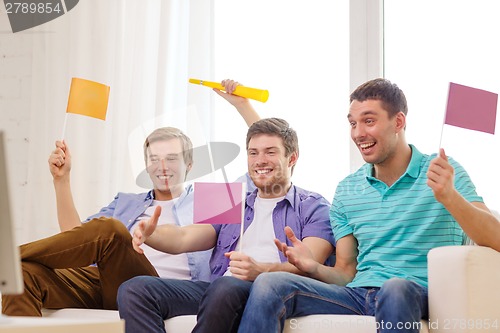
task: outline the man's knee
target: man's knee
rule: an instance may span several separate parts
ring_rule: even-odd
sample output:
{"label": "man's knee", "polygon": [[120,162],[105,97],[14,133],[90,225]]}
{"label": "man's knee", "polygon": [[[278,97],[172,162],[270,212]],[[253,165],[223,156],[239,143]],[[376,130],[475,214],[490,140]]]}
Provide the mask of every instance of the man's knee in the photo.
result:
{"label": "man's knee", "polygon": [[233,277],[228,276],[224,276],[217,279],[211,283],[207,291],[214,292],[214,293],[221,292],[226,292],[229,290],[246,290],[251,286],[251,282],[238,279]]}
{"label": "man's knee", "polygon": [[401,302],[405,305],[409,299],[418,297],[418,285],[414,282],[405,279],[399,278],[392,278],[384,282],[378,294],[379,301]]}
{"label": "man's knee", "polygon": [[288,283],[290,279],[290,278],[294,276],[294,274],[285,272],[271,272],[267,273],[263,273],[258,276],[255,280],[254,282],[254,286],[251,288],[256,288],[255,285],[259,288],[272,288],[277,284]]}
{"label": "man's knee", "polygon": [[283,291],[283,288],[293,284],[293,277],[296,276],[295,274],[283,272],[272,272],[261,274],[256,278],[252,285],[251,290],[252,297],[256,299],[259,298],[266,299],[270,299],[274,297],[280,298]]}
{"label": "man's knee", "polygon": [[113,236],[117,236],[122,238],[126,238],[127,240],[131,237],[130,233],[123,223],[113,218],[101,217],[92,220],[82,225],[88,233],[94,232],[96,236],[106,237]]}
{"label": "man's knee", "polygon": [[42,301],[47,282],[47,275],[51,270],[40,264],[29,262],[22,262],[22,271],[24,283],[24,292],[20,295],[3,295],[2,306],[2,312],[5,314],[15,316],[41,316]]}
{"label": "man's knee", "polygon": [[224,276],[219,278],[212,282],[206,291],[204,297],[204,302],[209,301],[210,303],[217,304],[222,302],[225,303],[230,303],[241,304],[242,301],[246,301],[248,297],[252,283],[253,282],[245,281],[232,277]]}
{"label": "man's knee", "polygon": [[24,284],[26,289],[31,291],[35,288],[42,289],[45,280],[49,281],[54,273],[53,270],[41,264],[34,262],[21,261],[21,264]]}
{"label": "man's knee", "polygon": [[137,300],[137,296],[145,296],[149,293],[148,290],[150,285],[154,278],[149,276],[138,276],[131,279],[121,284],[118,290],[117,299],[119,304],[128,304],[132,301]]}

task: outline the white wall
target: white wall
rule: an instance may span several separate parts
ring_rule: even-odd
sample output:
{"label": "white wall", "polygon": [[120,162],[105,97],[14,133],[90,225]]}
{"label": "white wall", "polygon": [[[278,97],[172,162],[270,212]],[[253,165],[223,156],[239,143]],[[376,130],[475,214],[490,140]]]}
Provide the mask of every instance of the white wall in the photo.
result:
{"label": "white wall", "polygon": [[[16,35],[12,34],[9,23],[5,14],[0,13],[0,130],[5,133],[7,144],[6,150],[9,157],[8,171],[9,175],[9,186],[13,189],[11,201],[14,206],[13,217],[17,222],[22,219],[22,213],[28,204],[25,199],[26,195],[29,138],[28,134],[29,126],[28,111],[31,103],[32,55],[32,35],[28,33]],[[16,223],[17,237],[21,241],[20,225]],[[39,172],[49,172],[46,168],[41,167]]]}

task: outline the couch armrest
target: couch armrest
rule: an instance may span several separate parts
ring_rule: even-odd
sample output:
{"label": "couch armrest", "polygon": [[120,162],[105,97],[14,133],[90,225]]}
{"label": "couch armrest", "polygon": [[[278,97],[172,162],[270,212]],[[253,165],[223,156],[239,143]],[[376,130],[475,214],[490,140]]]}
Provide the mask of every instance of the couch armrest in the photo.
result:
{"label": "couch armrest", "polygon": [[500,332],[500,253],[490,248],[479,246],[446,246],[433,249],[428,253],[429,285],[429,326],[432,332],[446,333],[479,332]]}

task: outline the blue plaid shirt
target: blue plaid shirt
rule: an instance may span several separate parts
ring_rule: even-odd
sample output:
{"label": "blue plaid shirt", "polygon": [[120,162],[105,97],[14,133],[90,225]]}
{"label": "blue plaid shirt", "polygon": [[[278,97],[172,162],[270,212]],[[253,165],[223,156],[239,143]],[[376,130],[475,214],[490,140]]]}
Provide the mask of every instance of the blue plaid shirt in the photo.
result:
{"label": "blue plaid shirt", "polygon": [[[150,192],[137,194],[120,192],[108,206],[102,208],[99,213],[90,216],[83,222],[87,222],[95,218],[104,217],[112,218],[121,221],[130,231],[138,221],[138,219],[152,203],[154,199],[153,194],[153,190],[149,191]],[[177,225],[181,226],[188,225],[193,223],[193,186],[189,185],[181,195],[173,207],[173,214]],[[191,280],[210,281],[210,271],[208,263],[212,250],[187,253],[188,260],[188,264],[191,274]]]}

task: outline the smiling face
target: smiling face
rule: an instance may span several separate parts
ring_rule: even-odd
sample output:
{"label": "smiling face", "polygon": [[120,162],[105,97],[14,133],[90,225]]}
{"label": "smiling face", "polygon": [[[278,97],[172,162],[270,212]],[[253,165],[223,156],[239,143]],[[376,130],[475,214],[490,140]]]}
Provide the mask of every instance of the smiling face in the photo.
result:
{"label": "smiling face", "polygon": [[146,165],[148,173],[153,183],[156,200],[170,200],[173,198],[179,197],[183,190],[186,176],[192,165],[186,165],[184,160],[182,144],[180,138],[171,138],[173,139],[155,141],[150,143],[146,151],[147,155]]}
{"label": "smiling face", "polygon": [[265,134],[259,134],[251,137],[248,143],[247,153],[248,159],[248,171],[252,180],[258,189],[260,198],[274,198],[284,196],[287,192],[291,185],[291,171],[297,160],[298,156],[296,152],[291,153],[290,156],[286,157],[285,148],[283,144],[283,140],[278,136]]}
{"label": "smiling face", "polygon": [[365,162],[377,165],[383,165],[390,164],[397,156],[398,149],[406,145],[404,137],[405,115],[401,111],[391,118],[388,112],[383,108],[380,100],[372,99],[368,99],[362,102],[355,100],[351,102],[348,118],[351,128],[351,137],[361,153]]}

